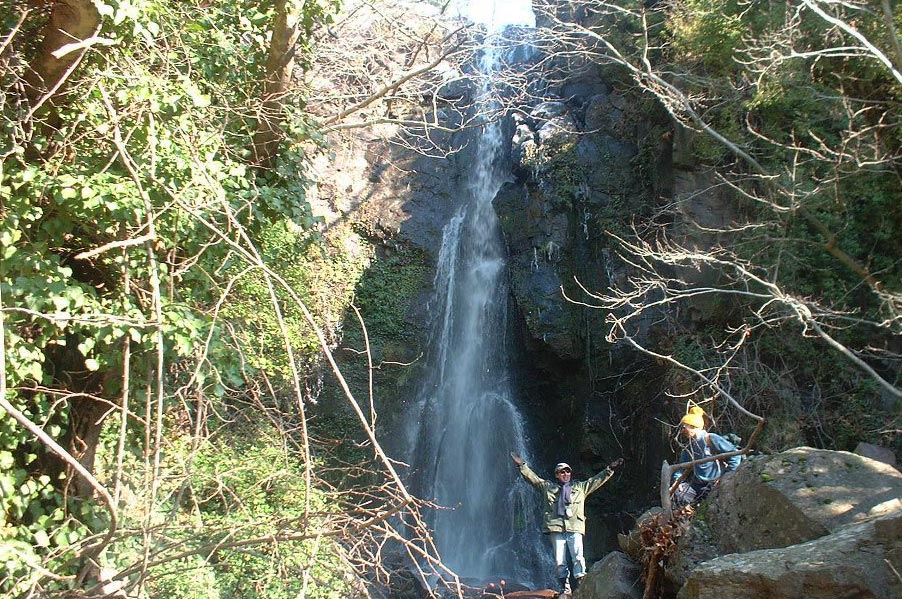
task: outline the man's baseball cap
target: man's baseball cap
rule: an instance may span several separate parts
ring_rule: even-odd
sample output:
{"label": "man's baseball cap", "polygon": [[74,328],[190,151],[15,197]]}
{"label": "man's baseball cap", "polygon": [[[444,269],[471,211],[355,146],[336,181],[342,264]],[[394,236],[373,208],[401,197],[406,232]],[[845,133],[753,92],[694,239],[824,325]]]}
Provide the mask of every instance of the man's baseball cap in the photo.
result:
{"label": "man's baseball cap", "polygon": [[567,470],[571,470],[572,472],[572,469],[569,464],[562,462],[556,465],[554,469],[554,473],[556,474],[561,471],[566,469]]}

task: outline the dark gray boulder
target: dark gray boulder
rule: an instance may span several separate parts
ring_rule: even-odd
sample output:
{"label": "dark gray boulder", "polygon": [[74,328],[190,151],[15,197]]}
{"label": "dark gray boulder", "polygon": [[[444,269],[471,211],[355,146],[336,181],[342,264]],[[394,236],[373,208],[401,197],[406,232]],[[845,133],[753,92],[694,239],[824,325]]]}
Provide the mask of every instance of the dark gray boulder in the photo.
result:
{"label": "dark gray boulder", "polygon": [[576,599],[638,599],[642,596],[641,567],[624,554],[619,552],[611,552],[600,561],[592,565],[582,582],[576,595]]}
{"label": "dark gray boulder", "polygon": [[892,466],[896,466],[896,460],[894,452],[891,449],[864,442],[859,442],[855,448],[854,453],[860,455],[888,464]]}

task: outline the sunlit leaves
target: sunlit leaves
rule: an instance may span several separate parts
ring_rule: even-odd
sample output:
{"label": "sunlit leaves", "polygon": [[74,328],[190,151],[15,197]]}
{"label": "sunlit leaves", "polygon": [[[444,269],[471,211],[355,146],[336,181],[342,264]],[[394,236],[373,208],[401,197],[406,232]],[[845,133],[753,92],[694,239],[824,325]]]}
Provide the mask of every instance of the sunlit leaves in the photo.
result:
{"label": "sunlit leaves", "polygon": [[[323,519],[338,511],[339,506],[314,490],[310,498],[313,515],[309,521],[303,520],[306,490],[304,469],[297,456],[270,435],[277,432],[258,422],[242,424],[239,431],[201,442],[191,454],[190,464],[181,462],[197,442],[186,437],[170,439],[167,468],[171,475],[166,482],[169,499],[166,506],[165,534],[160,537],[154,552],[163,557],[173,553],[190,553],[185,557],[163,563],[151,571],[147,586],[153,596],[214,598],[253,596],[281,599],[296,597],[304,586],[306,596],[315,599],[348,596],[346,568],[331,539],[282,540],[245,547],[240,545],[244,539],[289,534],[304,526],[315,528]],[[117,554],[127,556],[134,551],[125,540],[116,547]],[[312,569],[317,575],[304,583],[304,572]],[[180,488],[190,488],[190,493],[175,492]]]}
{"label": "sunlit leaves", "polygon": [[683,0],[674,3],[668,24],[673,33],[675,46],[682,60],[696,61],[719,70],[729,70],[733,68],[733,53],[741,40],[744,30],[739,14],[744,8],[738,6],[734,0],[703,1],[693,0]]}
{"label": "sunlit leaves", "polygon": [[38,456],[33,452],[28,452],[17,458],[13,456],[12,449],[22,452],[28,446],[23,438],[13,429],[0,410],[0,508],[6,516],[4,525],[0,526],[0,589],[24,591],[37,573],[35,567],[42,562],[42,556],[51,550],[58,551],[77,542],[85,536],[86,530],[66,515],[61,498],[46,475],[32,476],[29,472]]}

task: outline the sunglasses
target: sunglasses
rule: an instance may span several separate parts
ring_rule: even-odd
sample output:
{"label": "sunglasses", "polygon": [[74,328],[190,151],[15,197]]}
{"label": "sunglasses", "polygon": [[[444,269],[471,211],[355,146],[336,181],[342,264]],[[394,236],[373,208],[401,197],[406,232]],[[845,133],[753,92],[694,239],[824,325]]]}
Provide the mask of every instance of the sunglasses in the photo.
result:
{"label": "sunglasses", "polygon": [[573,472],[569,469],[567,468],[556,471],[556,474],[562,474],[569,473]]}

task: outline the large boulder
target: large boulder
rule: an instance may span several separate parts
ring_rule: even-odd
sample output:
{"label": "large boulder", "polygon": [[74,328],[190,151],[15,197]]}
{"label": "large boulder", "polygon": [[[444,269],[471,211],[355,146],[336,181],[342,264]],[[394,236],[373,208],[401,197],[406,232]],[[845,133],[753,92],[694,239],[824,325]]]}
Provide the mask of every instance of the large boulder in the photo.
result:
{"label": "large boulder", "polygon": [[864,442],[859,442],[855,448],[854,453],[860,455],[894,466],[896,465],[896,460],[894,452],[888,448],[879,446]]}
{"label": "large boulder", "polygon": [[882,515],[902,510],[902,474],[887,464],[851,453],[800,447],[779,454],[751,459],[732,475],[724,478],[717,492],[712,495],[707,512],[707,519],[721,553],[733,553],[788,546],[821,537],[846,525]]}
{"label": "large boulder", "polygon": [[576,595],[576,599],[639,599],[642,595],[642,585],[640,581],[641,569],[638,564],[621,552],[611,552],[598,562],[592,565],[582,582]]}
{"label": "large boulder", "polygon": [[849,525],[832,534],[807,542],[783,548],[726,555],[706,562],[692,572],[678,595],[678,599],[756,599],[765,597],[769,599],[834,599],[842,597],[861,599],[890,599],[902,597],[902,581],[898,574],[902,569],[902,511],[896,516]]}
{"label": "large boulder", "polygon": [[725,476],[707,503],[701,505],[691,528],[678,542],[676,553],[665,570],[669,585],[681,589],[679,598],[734,597],[804,598],[813,597],[886,597],[901,596],[893,585],[901,582],[891,568],[902,569],[902,475],[889,465],[850,453],[800,447],[775,455],[753,457],[735,472]]}

